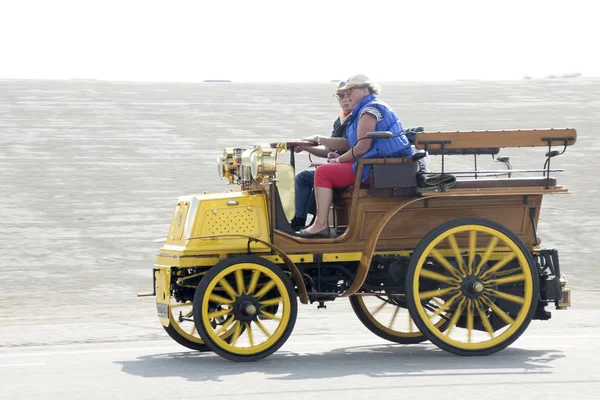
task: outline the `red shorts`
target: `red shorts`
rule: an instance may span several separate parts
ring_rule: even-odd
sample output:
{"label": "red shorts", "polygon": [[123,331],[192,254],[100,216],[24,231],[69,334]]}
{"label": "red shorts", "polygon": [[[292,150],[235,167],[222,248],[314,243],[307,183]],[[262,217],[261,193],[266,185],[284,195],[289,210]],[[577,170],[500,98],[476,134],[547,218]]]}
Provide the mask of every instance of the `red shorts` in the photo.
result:
{"label": "red shorts", "polygon": [[355,174],[352,169],[353,163],[330,163],[321,165],[316,169],[314,181],[314,187],[322,187],[331,189],[336,188],[344,188],[353,184],[355,179]]}

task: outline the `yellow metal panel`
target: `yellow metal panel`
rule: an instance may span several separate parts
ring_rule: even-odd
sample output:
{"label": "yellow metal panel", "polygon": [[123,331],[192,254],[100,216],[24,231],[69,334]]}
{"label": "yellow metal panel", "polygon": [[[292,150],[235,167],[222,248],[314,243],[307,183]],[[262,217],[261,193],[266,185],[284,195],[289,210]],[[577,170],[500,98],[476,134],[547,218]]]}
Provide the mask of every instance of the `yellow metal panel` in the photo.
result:
{"label": "yellow metal panel", "polygon": [[250,236],[260,236],[260,225],[258,222],[258,212],[255,207],[247,206],[235,206],[226,208],[216,208],[205,210],[200,229],[199,236],[207,236],[229,234],[238,234]]}
{"label": "yellow metal panel", "polygon": [[221,258],[217,256],[212,257],[200,256],[196,257],[192,256],[186,256],[182,257],[165,254],[158,254],[156,262],[165,265],[182,268],[191,267],[214,266]]}
{"label": "yellow metal panel", "polygon": [[157,260],[158,263],[177,266],[190,266],[211,264],[203,260],[172,260],[168,260],[168,255],[184,257],[191,255],[214,255],[221,257],[231,254],[246,253],[249,246],[250,252],[270,252],[269,248],[263,244],[253,241],[248,245],[249,238],[255,238],[270,243],[269,225],[266,196],[262,191],[235,191],[205,194],[181,197],[172,220],[167,239],[161,250]]}
{"label": "yellow metal panel", "polygon": [[165,326],[169,326],[169,321],[170,289],[170,281],[171,271],[170,267],[160,267],[158,271],[155,271],[156,285],[156,297],[157,313],[158,313],[160,322]]}
{"label": "yellow metal panel", "polygon": [[189,208],[190,201],[179,200],[171,224],[168,235],[168,238],[172,240],[180,240],[183,234],[184,227]]}

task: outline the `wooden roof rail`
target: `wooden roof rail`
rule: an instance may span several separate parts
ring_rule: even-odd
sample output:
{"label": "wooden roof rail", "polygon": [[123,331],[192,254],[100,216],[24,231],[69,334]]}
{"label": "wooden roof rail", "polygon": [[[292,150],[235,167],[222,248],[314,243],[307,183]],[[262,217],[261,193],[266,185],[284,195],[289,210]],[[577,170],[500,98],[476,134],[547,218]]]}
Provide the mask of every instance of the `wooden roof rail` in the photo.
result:
{"label": "wooden roof rail", "polygon": [[441,149],[443,144],[444,149],[467,149],[490,148],[519,147],[547,147],[551,145],[555,147],[569,146],[575,144],[577,135],[576,130],[572,128],[556,129],[506,130],[465,131],[447,132],[425,132],[417,134],[415,145],[418,149],[427,149],[432,150]]}

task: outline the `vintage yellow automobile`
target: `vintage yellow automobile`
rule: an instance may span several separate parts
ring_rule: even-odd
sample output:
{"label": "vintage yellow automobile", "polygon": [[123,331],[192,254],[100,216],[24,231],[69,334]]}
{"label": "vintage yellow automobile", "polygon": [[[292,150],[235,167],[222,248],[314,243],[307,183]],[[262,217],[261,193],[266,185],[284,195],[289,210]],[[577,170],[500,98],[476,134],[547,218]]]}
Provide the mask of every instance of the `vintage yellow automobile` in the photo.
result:
{"label": "vintage yellow automobile", "polygon": [[[332,238],[308,239],[296,236],[289,222],[294,215],[294,141],[244,148],[225,149],[217,161],[219,175],[237,188],[228,192],[182,195],[177,203],[166,239],[159,251],[153,273],[158,316],[167,333],[182,346],[201,351],[212,351],[233,361],[254,361],[269,356],[283,345],[294,328],[298,310],[297,303],[315,303],[320,307],[339,298],[347,298],[360,321],[373,333],[394,343],[411,344],[429,340],[440,348],[458,355],[487,355],[506,348],[522,334],[533,319],[550,319],[549,304],[561,310],[570,306],[570,294],[560,270],[557,250],[542,248],[536,233],[543,195],[569,192],[552,175],[563,170],[549,168],[552,160],[576,142],[575,129],[542,129],[458,132],[420,132],[413,141],[416,147],[442,159],[441,170],[420,176],[425,185],[418,185],[413,159],[360,159],[358,170],[371,165],[372,177],[366,186],[357,178],[353,186],[335,194],[331,214]],[[546,147],[544,167],[537,170],[508,170],[494,170],[444,171],[444,160],[457,154],[477,156],[483,154],[497,155],[501,148]],[[376,140],[386,140],[387,132],[369,134]],[[538,174],[532,177],[515,177],[525,172]]]}

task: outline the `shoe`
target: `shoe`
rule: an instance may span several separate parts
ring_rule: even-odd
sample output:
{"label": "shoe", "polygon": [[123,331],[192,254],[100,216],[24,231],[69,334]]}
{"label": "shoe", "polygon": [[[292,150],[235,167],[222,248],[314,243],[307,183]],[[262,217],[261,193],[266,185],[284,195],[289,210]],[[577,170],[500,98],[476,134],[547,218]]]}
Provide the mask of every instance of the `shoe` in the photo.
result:
{"label": "shoe", "polygon": [[296,216],[291,222],[292,228],[296,231],[306,227],[306,218],[304,218]]}
{"label": "shoe", "polygon": [[297,236],[304,238],[329,238],[330,236],[330,231],[329,227],[326,228],[320,231],[312,233],[308,232],[306,232],[306,229],[303,229],[297,232],[296,231]]}

